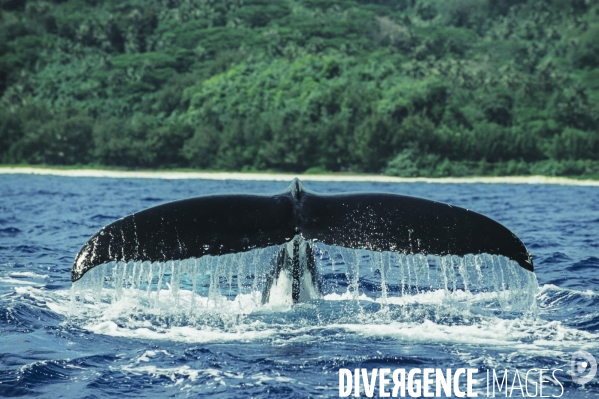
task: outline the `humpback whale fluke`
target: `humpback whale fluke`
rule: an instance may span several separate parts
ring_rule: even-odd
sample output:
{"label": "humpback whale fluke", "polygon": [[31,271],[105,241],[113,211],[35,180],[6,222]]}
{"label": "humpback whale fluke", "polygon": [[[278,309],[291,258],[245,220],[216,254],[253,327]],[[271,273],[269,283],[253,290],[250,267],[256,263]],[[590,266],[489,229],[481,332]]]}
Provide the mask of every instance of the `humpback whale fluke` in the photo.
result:
{"label": "humpback whale fluke", "polygon": [[307,190],[296,177],[285,191],[271,196],[246,194],[210,195],[176,201],[157,206],[129,215],[102,228],[85,243],[76,258],[72,272],[72,282],[77,281],[93,267],[112,261],[168,261],[248,251],[271,246],[282,246],[267,282],[263,298],[267,302],[270,291],[278,285],[282,276],[292,281],[291,295],[295,302],[320,296],[320,286],[312,253],[312,243],[318,241],[330,245],[379,251],[392,251],[407,254],[453,255],[482,254],[502,255],[516,262],[526,270],[533,271],[532,258],[521,241],[508,229],[490,218],[469,210],[430,200],[388,193],[360,193],[320,194]]}

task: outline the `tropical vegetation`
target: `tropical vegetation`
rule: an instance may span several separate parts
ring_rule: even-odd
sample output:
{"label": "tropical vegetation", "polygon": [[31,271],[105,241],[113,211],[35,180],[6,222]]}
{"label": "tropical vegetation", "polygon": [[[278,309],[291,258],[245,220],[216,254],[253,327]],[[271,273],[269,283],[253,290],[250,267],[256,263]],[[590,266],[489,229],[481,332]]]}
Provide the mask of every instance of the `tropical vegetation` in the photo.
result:
{"label": "tropical vegetation", "polygon": [[533,174],[587,176],[599,176],[599,0],[26,0],[0,0],[0,164],[101,165],[134,168],[196,168],[214,170],[268,170],[302,172],[342,171],[410,176],[517,175]]}

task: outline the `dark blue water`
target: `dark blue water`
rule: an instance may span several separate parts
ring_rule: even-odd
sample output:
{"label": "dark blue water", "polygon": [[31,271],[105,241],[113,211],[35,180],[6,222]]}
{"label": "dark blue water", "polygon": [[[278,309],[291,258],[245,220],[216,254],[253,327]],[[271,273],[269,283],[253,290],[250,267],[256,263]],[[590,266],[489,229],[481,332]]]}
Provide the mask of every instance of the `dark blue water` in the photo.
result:
{"label": "dark blue water", "polygon": [[[223,274],[222,293],[215,297],[193,290],[189,279],[177,281],[167,271],[162,289],[130,284],[97,286],[91,280],[71,290],[70,273],[73,259],[84,242],[98,229],[124,215],[168,201],[205,194],[235,192],[270,193],[284,190],[288,183],[231,181],[74,178],[46,176],[0,175],[0,396],[91,398],[116,397],[338,397],[340,368],[478,368],[481,381],[474,390],[486,397],[486,370],[509,371],[510,376],[533,368],[562,369],[555,374],[564,390],[562,397],[577,398],[598,397],[599,376],[583,386],[573,383],[570,373],[571,355],[580,349],[599,357],[599,188],[538,185],[321,183],[307,182],[306,187],[319,192],[384,191],[424,197],[472,209],[500,221],[520,237],[534,257],[537,278],[498,259],[487,259],[484,273],[506,273],[499,286],[464,285],[458,259],[391,259],[383,279],[378,254],[320,246],[317,255],[326,295],[324,299],[298,305],[260,305],[259,290],[231,291]],[[267,254],[222,262],[250,267],[268,267]],[[543,396],[559,396],[562,388],[546,375]],[[124,265],[107,265],[104,274],[121,273]],[[441,273],[441,262],[448,262]],[[523,396],[517,389],[512,396]]]}

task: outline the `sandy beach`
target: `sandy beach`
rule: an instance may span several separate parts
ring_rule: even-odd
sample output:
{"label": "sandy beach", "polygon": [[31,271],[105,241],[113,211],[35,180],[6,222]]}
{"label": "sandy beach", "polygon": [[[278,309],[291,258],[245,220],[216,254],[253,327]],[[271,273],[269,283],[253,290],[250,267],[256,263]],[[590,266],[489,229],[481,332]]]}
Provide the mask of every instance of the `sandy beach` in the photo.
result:
{"label": "sandy beach", "polygon": [[20,174],[49,175],[71,177],[137,178],[168,179],[198,179],[221,180],[272,181],[291,181],[295,176],[305,181],[366,182],[401,183],[415,183],[420,182],[442,184],[457,184],[473,183],[496,184],[545,184],[587,186],[599,186],[599,180],[579,180],[562,177],[534,176],[475,177],[456,177],[434,178],[417,177],[411,178],[375,175],[321,174],[323,175],[272,173],[209,172],[152,171],[120,171],[96,169],[58,169],[34,167],[0,167],[0,174]]}

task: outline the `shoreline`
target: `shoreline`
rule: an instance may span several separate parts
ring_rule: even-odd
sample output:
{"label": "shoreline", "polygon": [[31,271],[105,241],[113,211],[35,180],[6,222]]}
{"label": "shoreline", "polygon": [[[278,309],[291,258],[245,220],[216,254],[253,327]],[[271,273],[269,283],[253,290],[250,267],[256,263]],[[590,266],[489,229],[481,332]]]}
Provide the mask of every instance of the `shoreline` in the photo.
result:
{"label": "shoreline", "polygon": [[174,180],[185,179],[228,180],[261,181],[290,181],[297,176],[304,181],[343,182],[412,183],[461,184],[543,184],[585,186],[599,186],[599,180],[579,180],[563,177],[536,176],[456,177],[429,178],[425,177],[399,177],[380,175],[309,174],[270,173],[220,172],[164,171],[123,171],[103,169],[62,169],[39,167],[0,167],[0,175],[7,174],[48,175],[68,177],[131,178],[152,179],[170,179]]}

